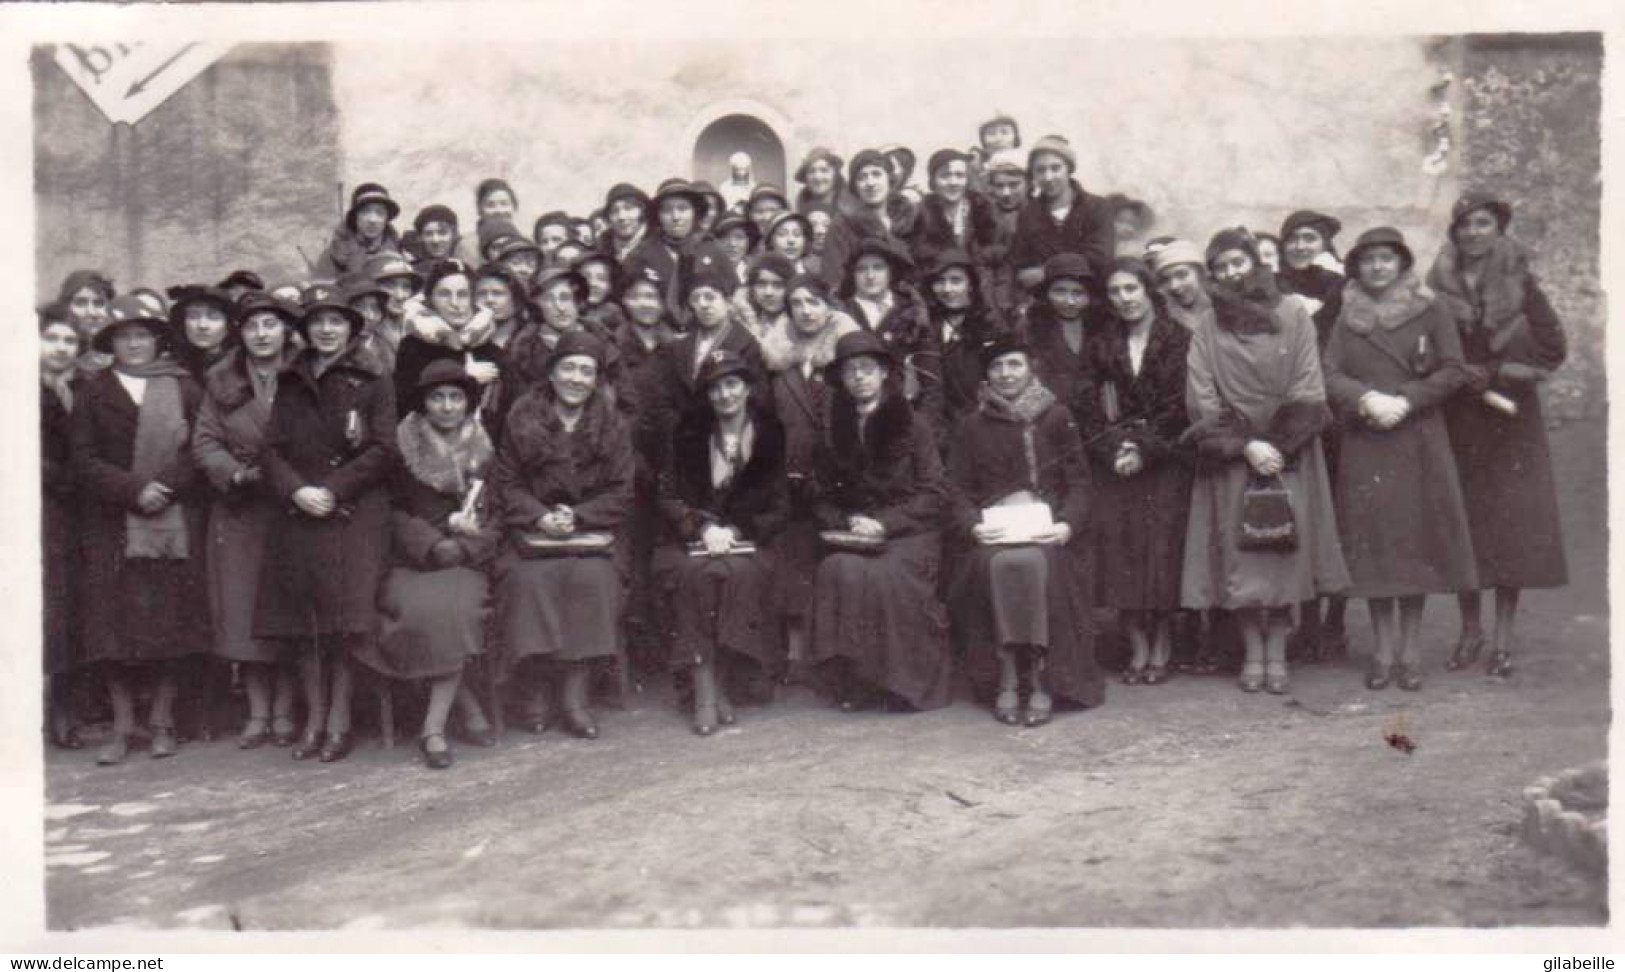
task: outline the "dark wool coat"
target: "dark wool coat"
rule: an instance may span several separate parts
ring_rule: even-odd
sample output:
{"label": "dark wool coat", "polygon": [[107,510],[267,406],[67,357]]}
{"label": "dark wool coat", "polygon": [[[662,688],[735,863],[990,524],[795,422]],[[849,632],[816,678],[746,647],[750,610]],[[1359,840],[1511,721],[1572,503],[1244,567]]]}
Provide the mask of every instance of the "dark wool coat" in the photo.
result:
{"label": "dark wool coat", "polygon": [[210,370],[205,386],[205,397],[193,434],[192,453],[212,489],[206,562],[213,631],[213,651],[221,657],[234,661],[265,662],[277,660],[280,646],[254,639],[255,614],[267,534],[286,512],[266,480],[246,485],[233,485],[233,474],[259,462],[273,407],[256,400],[245,354],[239,349]]}
{"label": "dark wool coat", "polygon": [[998,681],[997,639],[990,580],[990,560],[1000,548],[977,545],[971,530],[981,519],[982,510],[1014,492],[1030,490],[1049,506],[1055,521],[1068,523],[1073,536],[1067,545],[1044,547],[1049,569],[1047,596],[1050,638],[1044,677],[1050,691],[1083,705],[1098,705],[1105,699],[1104,679],[1095,661],[1090,531],[1091,475],[1072,413],[1057,401],[1035,421],[1029,446],[1022,425],[977,410],[961,420],[949,445],[949,524],[955,557],[948,589],[956,647],[963,653],[966,673],[980,694],[991,694]]}
{"label": "dark wool coat", "polygon": [[[599,394],[591,398],[574,432],[564,430],[548,392],[540,390],[523,395],[510,413],[491,478],[497,515],[508,540],[495,562],[501,655],[505,672],[522,658],[543,654],[567,661],[615,656],[621,649],[619,625],[623,589],[628,576],[629,541],[626,528],[634,496],[634,465],[631,430],[623,416]],[[616,537],[610,556],[565,557],[525,560],[516,552],[515,533],[536,531],[539,519],[559,504],[573,509],[578,532],[606,532]]]}
{"label": "dark wool coat", "polygon": [[[392,380],[375,357],[355,343],[317,377],[315,350],[307,349],[281,375],[262,454],[266,482],[281,510],[268,535],[255,624],[255,636],[294,639],[322,635],[372,635],[376,626],[376,599],[388,552],[390,508],[387,485],[399,460],[396,442],[397,413]],[[294,492],[307,485],[327,487],[334,495],[340,511],[321,520],[304,514],[291,502]]]}
{"label": "dark wool coat", "polygon": [[963,250],[978,268],[992,267],[997,224],[993,203],[981,194],[968,193],[969,211],[963,239],[955,236],[946,203],[936,194],[927,195],[921,203],[909,242],[912,255],[919,265],[926,266],[941,252],[951,249]]}
{"label": "dark wool coat", "polygon": [[782,571],[781,593],[786,614],[797,619],[805,616],[811,605],[814,575],[822,550],[813,510],[816,464],[825,434],[833,388],[825,382],[823,369],[813,369],[810,379],[798,368],[788,368],[771,374],[770,401],[785,430],[787,491],[789,499],[789,522],[776,548]]}
{"label": "dark wool coat", "polygon": [[[72,418],[72,456],[79,487],[80,582],[78,599],[81,645],[85,661],[138,661],[171,659],[205,650],[209,633],[203,564],[206,496],[188,449],[153,479],[171,488],[185,515],[190,547],[188,559],[180,561],[133,560],[125,558],[125,515],[138,510],[137,499],[146,481],[131,472],[140,411],[111,368],[86,377],[78,386]],[[187,422],[194,421],[204,393],[190,378],[177,378]]]}
{"label": "dark wool coat", "polygon": [[[492,385],[481,386],[481,401],[488,397],[493,406],[481,411],[481,420],[494,442],[500,439],[502,422],[515,397],[523,392],[523,384],[518,375],[509,373],[510,359],[507,352],[489,340],[473,348],[463,349],[425,340],[416,334],[408,333],[402,340],[397,353],[393,377],[397,410],[403,413],[410,410],[415,397],[417,383],[425,368],[436,361],[447,360],[461,365],[470,354],[476,361],[496,365],[501,375]],[[480,400],[469,402],[470,411],[481,405]]]}
{"label": "dark wool coat", "polygon": [[341,222],[335,229],[327,248],[319,258],[311,273],[311,279],[336,280],[350,273],[361,270],[367,259],[380,253],[388,252],[401,253],[403,248],[400,235],[392,224],[387,226],[377,241],[365,241]]}
{"label": "dark wool coat", "polygon": [[1090,336],[1103,326],[1104,314],[1086,312],[1083,318],[1083,342],[1076,352],[1067,343],[1061,323],[1047,303],[1040,301],[1029,306],[1018,327],[1031,352],[1034,371],[1058,401],[1073,410],[1075,419],[1081,416],[1080,404],[1083,398],[1096,392],[1093,360],[1090,351]]}
{"label": "dark wool coat", "polygon": [[985,370],[981,361],[980,348],[987,340],[1004,331],[1006,325],[998,313],[983,303],[979,302],[968,310],[960,322],[952,339],[942,344],[945,313],[933,304],[932,331],[941,344],[943,419],[940,426],[941,441],[945,449],[949,435],[963,417],[976,409],[981,388],[985,381]]}
{"label": "dark wool coat", "polygon": [[660,280],[666,282],[665,304],[667,313],[674,321],[687,322],[691,316],[683,301],[687,281],[700,269],[715,267],[732,274],[732,262],[721,246],[713,240],[701,238],[697,233],[680,246],[672,247],[655,226],[624,260],[622,272],[629,277],[641,273],[643,267],[651,268]]}
{"label": "dark wool coat", "polygon": [[[1081,397],[1081,431],[1092,468],[1094,499],[1090,516],[1095,547],[1096,602],[1116,609],[1165,610],[1178,609],[1186,523],[1189,512],[1194,453],[1179,440],[1189,424],[1184,402],[1190,333],[1164,316],[1153,321],[1138,375],[1131,369],[1126,326],[1112,318],[1089,338],[1089,352],[1097,377],[1096,392]],[[1114,467],[1121,448],[1130,443],[1137,447],[1144,467],[1133,476],[1119,476]],[[1116,418],[1108,411],[1115,398]]]}
{"label": "dark wool coat", "polygon": [[893,306],[879,321],[870,320],[863,306],[854,299],[847,301],[852,318],[861,326],[879,336],[898,364],[892,368],[893,383],[936,432],[943,424],[942,352],[937,330],[932,324],[925,304],[912,287],[893,288]]}
{"label": "dark wool coat", "polygon": [[1021,210],[1006,213],[995,205],[994,212],[995,228],[992,242],[985,252],[987,262],[991,270],[992,289],[988,291],[992,303],[999,311],[1007,316],[1012,316],[1017,312],[1024,300],[1024,290],[1015,279],[1016,269],[1009,259],[1014,246]]}
{"label": "dark wool coat", "polygon": [[[1449,315],[1440,304],[1429,299],[1424,309],[1390,331],[1379,326],[1361,335],[1342,322],[1334,329],[1324,355],[1327,400],[1343,419],[1342,457],[1335,488],[1342,549],[1354,584],[1347,594],[1366,598],[1476,590],[1473,550],[1450,440],[1440,408],[1464,382],[1460,343]],[[1411,404],[1411,413],[1395,428],[1381,432],[1359,416],[1359,398],[1371,391],[1403,395]]]}
{"label": "dark wool coat", "polygon": [[[652,470],[664,466],[664,451],[679,418],[690,409],[704,404],[704,394],[696,386],[695,354],[701,337],[697,330],[690,330],[661,347],[656,354],[656,360],[651,366],[647,392],[639,406],[637,439],[654,450],[644,458]],[[729,320],[727,332],[712,349],[730,351],[740,356],[751,369],[750,383],[754,400],[761,401],[766,397],[766,369],[759,344],[746,328],[735,320]]]}
{"label": "dark wool coat", "polygon": [[[789,500],[784,468],[786,454],[783,426],[766,406],[753,406],[750,417],[753,439],[750,457],[731,483],[720,490],[713,485],[709,456],[715,421],[709,410],[694,409],[679,424],[658,486],[661,535],[654,565],[674,667],[711,661],[720,648],[746,656],[772,671],[782,665],[776,544],[789,517]],[[740,537],[758,546],[755,555],[720,558],[690,558],[686,545],[700,540],[705,528],[714,524],[733,528]]]}
{"label": "dark wool coat", "polygon": [[1057,224],[1050,213],[1048,200],[1041,198],[1030,199],[1018,215],[1016,232],[1007,259],[1015,272],[1042,267],[1050,257],[1063,253],[1081,254],[1088,259],[1097,281],[1106,281],[1116,254],[1116,243],[1112,207],[1104,198],[1086,192],[1073,180],[1074,202],[1065,220]]}
{"label": "dark wool coat", "polygon": [[[43,386],[40,391],[40,441],[42,520],[43,620],[43,670],[48,676],[68,672],[77,664],[79,653],[77,639],[79,624],[74,610],[79,559],[77,510],[78,496],[71,449],[72,417],[55,393]],[[76,393],[83,382],[77,379],[71,384]]]}
{"label": "dark wool coat", "polygon": [[825,435],[816,457],[815,517],[820,530],[847,530],[849,515],[862,514],[880,522],[886,529],[886,548],[877,554],[826,550],[816,573],[807,661],[814,664],[844,658],[861,681],[897,695],[919,710],[947,705],[951,664],[947,641],[947,616],[936,595],[942,561],[941,534],[944,483],[934,430],[899,397],[889,393],[861,428],[854,402],[842,392],[831,395]]}
{"label": "dark wool coat", "polygon": [[232,350],[240,344],[232,334],[216,348],[206,351],[195,347],[183,339],[176,343],[173,356],[177,363],[187,370],[200,385],[206,383],[208,372],[231,354]]}

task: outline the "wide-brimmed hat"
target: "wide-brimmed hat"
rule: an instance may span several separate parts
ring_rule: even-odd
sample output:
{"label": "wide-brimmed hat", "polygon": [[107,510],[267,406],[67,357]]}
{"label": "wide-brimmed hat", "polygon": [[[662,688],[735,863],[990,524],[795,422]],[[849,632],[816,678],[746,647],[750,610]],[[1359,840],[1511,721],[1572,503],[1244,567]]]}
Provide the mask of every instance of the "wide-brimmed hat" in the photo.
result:
{"label": "wide-brimmed hat", "polygon": [[1482,190],[1469,190],[1461,195],[1452,208],[1450,223],[1450,234],[1453,239],[1459,223],[1470,213],[1479,209],[1486,209],[1492,213],[1501,231],[1505,232],[1514,216],[1511,205],[1493,194]]}
{"label": "wide-brimmed hat", "polygon": [[743,375],[749,378],[752,374],[751,366],[736,352],[726,349],[717,349],[710,352],[701,364],[696,386],[701,389],[707,389],[718,380],[731,375]]}
{"label": "wide-brimmed hat", "polygon": [[615,185],[607,192],[603,208],[606,214],[615,202],[624,199],[633,202],[646,211],[650,208],[651,201],[647,193],[632,184],[623,182]]}
{"label": "wide-brimmed hat", "polygon": [[261,291],[265,289],[264,281],[257,273],[246,269],[237,269],[232,271],[222,281],[215,285],[218,289],[225,290],[239,286],[251,291]]}
{"label": "wide-brimmed hat", "polygon": [[589,285],[584,276],[572,266],[556,265],[544,268],[533,280],[532,289],[538,299],[556,282],[562,280],[570,284],[576,296],[578,303],[585,303],[590,289]]}
{"label": "wide-brimmed hat", "polygon": [[1396,228],[1389,226],[1381,226],[1363,232],[1357,239],[1353,247],[1348,251],[1345,263],[1352,277],[1358,274],[1359,260],[1365,251],[1380,246],[1392,248],[1400,257],[1403,271],[1409,271],[1414,265],[1414,256],[1400,231]]}
{"label": "wide-brimmed hat", "polygon": [[991,127],[998,124],[1008,124],[1015,130],[1015,139],[1013,148],[1021,148],[1021,139],[1019,123],[1011,116],[1002,112],[997,112],[995,116],[981,123],[978,127],[978,141],[985,141],[985,132]]}
{"label": "wide-brimmed hat", "polygon": [[658,221],[659,208],[664,200],[672,198],[686,198],[694,208],[696,221],[702,220],[709,211],[711,203],[706,194],[689,181],[681,178],[670,178],[660,184],[649,206],[650,221]]}
{"label": "wide-brimmed hat", "polygon": [[896,362],[892,353],[879,336],[868,330],[857,330],[841,336],[837,342],[832,359],[825,368],[826,381],[832,385],[838,384],[841,365],[849,359],[866,356],[874,358],[883,363],[890,369],[895,369]]}
{"label": "wide-brimmed hat", "polygon": [[846,270],[847,279],[852,280],[859,260],[865,256],[879,256],[886,260],[891,269],[892,283],[894,287],[902,285],[915,272],[915,265],[909,256],[885,238],[872,236],[861,238],[848,259]]}
{"label": "wide-brimmed hat", "polygon": [[237,321],[239,326],[257,313],[270,312],[281,318],[290,329],[297,329],[300,317],[300,309],[295,305],[268,292],[256,291],[243,294],[238,303]]}
{"label": "wide-brimmed hat", "polygon": [[414,289],[421,290],[425,282],[423,275],[415,269],[413,265],[399,254],[381,253],[368,258],[363,265],[364,271],[377,283],[393,278],[402,277],[411,279],[414,284]]}
{"label": "wide-brimmed hat", "polygon": [[1087,288],[1093,287],[1096,282],[1095,274],[1087,258],[1077,253],[1063,252],[1050,257],[1043,266],[1043,278],[1039,288],[1046,290],[1054,283],[1063,279],[1071,279],[1080,282]]}
{"label": "wide-brimmed hat", "polygon": [[844,164],[842,158],[829,148],[819,146],[811,149],[798,166],[793,177],[799,183],[806,184],[807,171],[814,162],[821,160],[828,161],[838,177]]}
{"label": "wide-brimmed hat", "polygon": [[229,323],[233,323],[237,310],[237,304],[228,293],[221,288],[203,285],[184,285],[169,289],[171,301],[168,312],[170,323],[177,328],[184,325],[186,309],[193,304],[212,304],[224,313]]}
{"label": "wide-brimmed hat", "polygon": [[381,304],[387,304],[390,295],[375,278],[363,271],[346,274],[336,282],[343,292],[345,301],[352,304],[363,297],[370,296],[377,298]]}
{"label": "wide-brimmed hat", "polygon": [[128,294],[112,299],[108,307],[108,321],[93,338],[91,343],[93,349],[104,354],[112,354],[112,340],[116,331],[123,326],[134,325],[145,325],[156,337],[161,348],[169,342],[173,333],[171,324],[150,302],[135,294]]}
{"label": "wide-brimmed hat", "polygon": [[592,358],[602,370],[607,356],[607,347],[603,341],[589,331],[578,328],[567,332],[560,337],[548,354],[544,366],[544,373],[550,373],[556,364],[564,358],[574,356],[584,356]]}
{"label": "wide-brimmed hat", "polygon": [[350,205],[346,213],[345,220],[346,227],[353,232],[355,228],[355,216],[363,206],[377,202],[385,207],[387,214],[386,221],[392,221],[400,214],[400,206],[391,198],[387,189],[380,184],[368,182],[357,186],[352,194]]}
{"label": "wide-brimmed hat", "polygon": [[340,313],[351,322],[353,328],[358,330],[365,324],[360,312],[349,304],[345,294],[335,283],[327,281],[316,281],[307,286],[301,294],[299,319],[296,326],[301,335],[307,332],[310,319],[317,312],[323,310],[333,310]]}
{"label": "wide-brimmed hat", "polygon": [[785,208],[789,208],[791,204],[788,196],[784,190],[775,184],[762,182],[756,185],[752,190],[747,201],[746,210],[754,208],[755,203],[764,198],[769,197],[777,199]]}
{"label": "wide-brimmed hat", "polygon": [[409,401],[404,403],[411,412],[422,412],[426,410],[426,403],[429,392],[437,387],[449,385],[461,388],[467,399],[470,412],[478,405],[481,395],[480,385],[470,377],[461,361],[442,358],[432,362],[422,370],[411,392]]}

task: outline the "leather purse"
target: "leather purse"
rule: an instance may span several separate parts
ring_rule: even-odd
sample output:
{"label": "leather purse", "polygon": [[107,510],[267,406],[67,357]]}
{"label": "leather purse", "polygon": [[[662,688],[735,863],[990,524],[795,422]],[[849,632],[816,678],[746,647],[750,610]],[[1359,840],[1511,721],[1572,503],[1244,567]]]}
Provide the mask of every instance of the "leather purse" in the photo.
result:
{"label": "leather purse", "polygon": [[1243,493],[1238,534],[1238,546],[1244,550],[1275,551],[1288,552],[1297,549],[1298,531],[1289,491],[1279,475],[1267,477],[1251,477]]}

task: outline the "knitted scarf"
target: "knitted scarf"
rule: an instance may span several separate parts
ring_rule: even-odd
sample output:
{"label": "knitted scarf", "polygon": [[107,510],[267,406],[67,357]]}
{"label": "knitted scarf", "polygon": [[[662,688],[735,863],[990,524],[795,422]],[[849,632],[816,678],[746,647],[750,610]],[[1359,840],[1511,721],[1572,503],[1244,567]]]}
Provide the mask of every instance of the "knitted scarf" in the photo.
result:
{"label": "knitted scarf", "polygon": [[1358,335],[1367,335],[1377,328],[1390,332],[1427,310],[1434,298],[1414,272],[1407,271],[1381,295],[1373,295],[1359,280],[1352,280],[1345,286],[1343,302],[1338,321]]}
{"label": "knitted scarf", "polygon": [[[147,364],[138,366],[114,365],[119,374],[146,379],[147,384],[140,406],[130,471],[143,482],[151,482],[175,461],[187,447],[190,432],[178,379],[189,375],[186,370],[167,358],[159,358]],[[160,512],[150,516],[136,511],[125,514],[125,558],[130,559],[160,559],[183,560],[188,557],[188,532],[182,505],[172,501]]]}
{"label": "knitted scarf", "polygon": [[978,391],[978,406],[981,413],[995,420],[1021,425],[1023,447],[1027,468],[1029,486],[1036,491],[1039,484],[1039,472],[1035,436],[1036,422],[1058,400],[1037,378],[1033,378],[1025,389],[1013,399],[1007,399],[993,391],[985,382]]}
{"label": "knitted scarf", "polygon": [[1499,351],[1525,322],[1523,311],[1525,279],[1530,270],[1527,251],[1515,240],[1503,236],[1496,240],[1490,252],[1479,265],[1480,274],[1476,290],[1469,286],[1462,273],[1464,262],[1457,246],[1451,242],[1446,242],[1427,276],[1427,283],[1450,312],[1461,330],[1469,333],[1482,327],[1490,332],[1489,342],[1492,349]]}
{"label": "knitted scarf", "polygon": [[463,496],[473,480],[482,477],[492,461],[494,452],[488,435],[482,423],[470,415],[449,438],[434,429],[422,413],[414,412],[407,415],[397,426],[397,443],[405,465],[418,481],[440,493]]}

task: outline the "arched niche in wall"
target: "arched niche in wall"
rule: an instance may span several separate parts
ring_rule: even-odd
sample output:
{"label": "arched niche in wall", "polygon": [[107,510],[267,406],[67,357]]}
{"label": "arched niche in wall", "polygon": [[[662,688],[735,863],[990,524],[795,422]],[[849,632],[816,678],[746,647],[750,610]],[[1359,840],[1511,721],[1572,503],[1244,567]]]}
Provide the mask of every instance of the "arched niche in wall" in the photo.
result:
{"label": "arched niche in wall", "polygon": [[729,159],[737,151],[751,156],[753,181],[774,183],[784,188],[788,177],[788,152],[783,133],[789,130],[788,120],[768,106],[753,101],[734,101],[709,107],[697,116],[681,144],[690,147],[691,155],[687,161],[692,179],[707,181],[720,188],[730,177]]}

